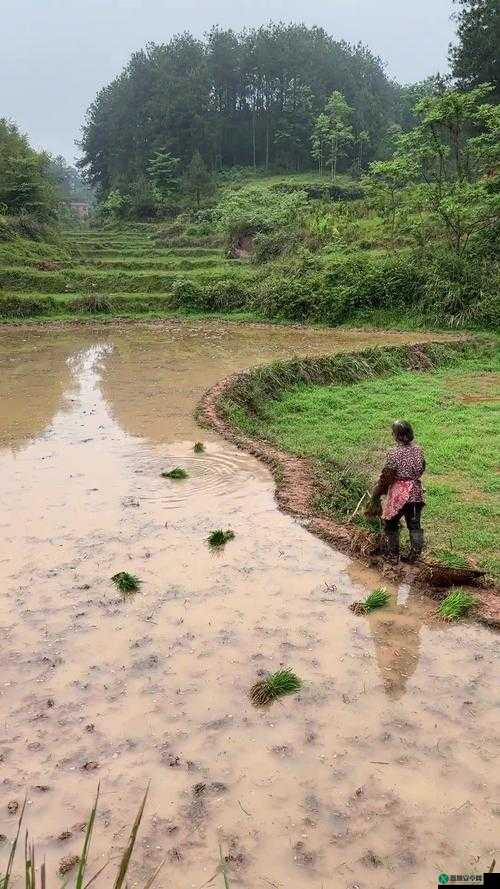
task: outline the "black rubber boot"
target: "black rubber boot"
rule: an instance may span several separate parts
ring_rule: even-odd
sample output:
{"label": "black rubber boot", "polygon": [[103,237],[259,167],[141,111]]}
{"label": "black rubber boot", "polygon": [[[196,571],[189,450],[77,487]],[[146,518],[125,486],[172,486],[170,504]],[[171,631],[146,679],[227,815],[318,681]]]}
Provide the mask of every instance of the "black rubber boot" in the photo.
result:
{"label": "black rubber boot", "polygon": [[389,560],[395,562],[399,561],[400,545],[400,533],[399,529],[395,531],[386,532],[384,536],[384,553]]}
{"label": "black rubber boot", "polygon": [[422,530],[410,530],[409,534],[410,538],[410,549],[407,556],[403,557],[402,561],[409,563],[414,563],[419,560],[423,550],[424,540],[424,535]]}

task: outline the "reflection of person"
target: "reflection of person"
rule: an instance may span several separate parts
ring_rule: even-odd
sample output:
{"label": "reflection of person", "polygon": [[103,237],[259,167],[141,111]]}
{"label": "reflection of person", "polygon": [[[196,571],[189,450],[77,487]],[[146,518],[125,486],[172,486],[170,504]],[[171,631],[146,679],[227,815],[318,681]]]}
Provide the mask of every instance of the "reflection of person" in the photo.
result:
{"label": "reflection of person", "polygon": [[420,649],[420,632],[425,623],[423,616],[418,609],[409,608],[407,604],[395,607],[389,619],[376,612],[369,613],[367,617],[371,629],[377,663],[380,671],[386,695],[393,700],[398,700],[405,694],[407,683],[415,672],[419,661]]}
{"label": "reflection of person", "polygon": [[392,424],[392,433],[396,443],[389,451],[379,479],[372,495],[374,500],[379,500],[382,495],[386,495],[382,516],[384,523],[385,546],[387,555],[396,562],[399,558],[400,544],[400,520],[404,517],[410,536],[410,551],[403,561],[416,562],[422,553],[424,538],[420,523],[421,515],[424,504],[421,478],[426,468],[425,459],[421,448],[414,440],[413,430],[409,422],[399,420]]}

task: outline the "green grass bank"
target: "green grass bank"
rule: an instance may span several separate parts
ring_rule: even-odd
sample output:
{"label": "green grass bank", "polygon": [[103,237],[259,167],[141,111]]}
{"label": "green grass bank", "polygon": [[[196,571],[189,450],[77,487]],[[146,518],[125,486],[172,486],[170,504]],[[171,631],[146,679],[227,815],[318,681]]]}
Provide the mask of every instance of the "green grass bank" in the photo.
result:
{"label": "green grass bank", "polygon": [[313,174],[249,176],[222,184],[212,206],[181,213],[170,221],[150,223],[119,222],[99,225],[75,225],[50,232],[34,232],[31,238],[21,230],[0,231],[0,318],[6,321],[19,319],[84,318],[94,315],[121,318],[168,317],[170,312],[235,313],[272,322],[405,328],[492,330],[500,321],[498,296],[499,266],[486,246],[458,257],[447,249],[436,231],[417,244],[414,228],[418,221],[409,214],[406,226],[395,227],[363,195],[358,182],[342,176],[337,185]]}
{"label": "green grass bank", "polygon": [[452,567],[475,566],[498,578],[500,574],[499,493],[497,458],[499,448],[498,403],[500,396],[500,360],[494,344],[430,344],[419,347],[419,365],[416,369],[414,347],[400,347],[369,350],[355,355],[286,363],[252,371],[237,381],[223,403],[224,414],[231,424],[254,438],[265,439],[294,455],[307,458],[312,462],[316,486],[315,509],[344,523],[353,512],[360,497],[374,482],[390,442],[391,421],[402,416],[412,422],[426,453],[428,468],[425,478],[426,504],[424,519],[428,542],[427,557]]}

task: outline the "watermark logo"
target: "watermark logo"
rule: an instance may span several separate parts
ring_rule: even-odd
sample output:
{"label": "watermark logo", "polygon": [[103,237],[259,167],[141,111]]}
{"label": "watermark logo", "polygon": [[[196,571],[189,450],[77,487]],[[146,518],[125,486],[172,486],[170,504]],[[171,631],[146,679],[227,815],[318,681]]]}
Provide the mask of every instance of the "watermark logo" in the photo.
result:
{"label": "watermark logo", "polygon": [[440,885],[444,885],[449,883],[449,875],[444,873],[441,873],[438,878],[438,882]]}

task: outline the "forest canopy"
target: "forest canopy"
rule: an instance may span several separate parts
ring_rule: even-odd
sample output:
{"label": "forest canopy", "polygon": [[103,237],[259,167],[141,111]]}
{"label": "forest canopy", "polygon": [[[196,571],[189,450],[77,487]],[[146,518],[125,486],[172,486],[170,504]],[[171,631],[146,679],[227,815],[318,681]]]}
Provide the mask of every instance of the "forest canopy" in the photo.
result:
{"label": "forest canopy", "polygon": [[81,166],[91,183],[106,192],[146,174],[155,152],[168,152],[186,167],[198,150],[212,171],[234,166],[282,167],[293,171],[314,166],[311,138],[316,117],[323,111],[333,92],[341,93],[352,110],[349,122],[353,136],[345,154],[345,165],[352,164],[359,153],[358,137],[362,134],[365,162],[385,155],[390,131],[408,116],[403,90],[387,78],[381,60],[362,44],[354,46],[331,37],[321,28],[279,23],[237,33],[214,27],[203,41],[185,33],[162,45],[151,44],[133,55],[123,72],[108,86],[101,90],[89,109],[83,130]]}

